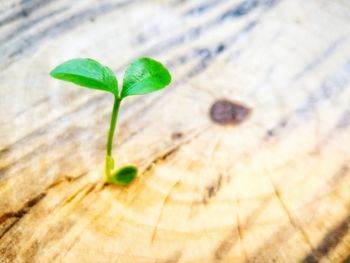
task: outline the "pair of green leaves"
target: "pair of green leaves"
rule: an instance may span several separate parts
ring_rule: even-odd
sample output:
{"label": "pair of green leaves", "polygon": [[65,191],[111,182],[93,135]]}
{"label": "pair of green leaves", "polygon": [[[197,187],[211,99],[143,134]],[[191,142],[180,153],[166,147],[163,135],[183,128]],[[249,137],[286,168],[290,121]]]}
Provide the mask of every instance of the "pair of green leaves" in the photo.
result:
{"label": "pair of green leaves", "polygon": [[161,89],[167,86],[171,81],[171,76],[168,70],[159,62],[149,58],[141,58],[130,64],[125,73],[121,91],[119,91],[117,78],[112,70],[96,61],[88,58],[69,60],[58,66],[50,73],[52,77],[92,89],[102,90],[110,92],[115,95],[115,102],[112,115],[107,146],[106,165],[106,178],[108,182],[121,185],[127,185],[137,176],[137,167],[131,165],[122,167],[114,172],[111,171],[114,169],[114,161],[111,155],[112,143],[115,125],[117,118],[120,102],[126,97],[132,95],[138,95],[150,93]]}
{"label": "pair of green leaves", "polygon": [[116,77],[112,70],[96,61],[88,58],[84,59],[79,59],[70,60],[58,66],[50,73],[52,77],[62,80],[68,81],[84,87],[100,90],[104,90],[112,93],[117,97],[121,99],[131,95],[138,95],[150,93],[161,89],[168,85],[171,81],[171,76],[168,70],[159,62],[149,58],[141,58],[130,64],[126,71],[124,76],[122,89],[119,94],[118,82]]}

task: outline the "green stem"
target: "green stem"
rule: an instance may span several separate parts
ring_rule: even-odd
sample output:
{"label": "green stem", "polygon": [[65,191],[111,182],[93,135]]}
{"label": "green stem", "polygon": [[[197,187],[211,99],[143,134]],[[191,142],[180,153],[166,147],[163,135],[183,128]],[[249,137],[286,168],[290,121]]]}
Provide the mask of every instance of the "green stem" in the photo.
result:
{"label": "green stem", "polygon": [[111,172],[111,169],[115,168],[114,167],[112,155],[112,147],[114,134],[118,116],[119,108],[121,100],[116,96],[115,96],[113,109],[111,117],[110,126],[108,134],[107,148],[106,163],[106,175],[107,179],[108,179]]}

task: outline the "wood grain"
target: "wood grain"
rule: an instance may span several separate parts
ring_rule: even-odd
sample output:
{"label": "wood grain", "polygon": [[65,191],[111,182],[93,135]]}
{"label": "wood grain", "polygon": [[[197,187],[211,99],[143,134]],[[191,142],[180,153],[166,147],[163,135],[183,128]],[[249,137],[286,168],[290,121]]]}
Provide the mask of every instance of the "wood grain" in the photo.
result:
{"label": "wood grain", "polygon": [[[350,47],[350,3],[345,0],[143,0],[74,0],[9,0],[0,2],[0,262],[349,262],[350,256]],[[131,97],[122,105],[114,156],[119,165],[133,163],[140,167],[140,173],[133,184],[125,188],[102,184],[106,136],[113,98],[101,92],[83,89],[51,79],[48,73],[54,66],[72,57],[92,57],[111,67],[121,79],[126,65],[140,56],[150,56],[162,61],[171,69],[174,84],[168,89],[148,96]],[[209,112],[212,104],[221,99],[244,105],[251,110],[248,119],[234,125],[221,125],[212,121]]]}

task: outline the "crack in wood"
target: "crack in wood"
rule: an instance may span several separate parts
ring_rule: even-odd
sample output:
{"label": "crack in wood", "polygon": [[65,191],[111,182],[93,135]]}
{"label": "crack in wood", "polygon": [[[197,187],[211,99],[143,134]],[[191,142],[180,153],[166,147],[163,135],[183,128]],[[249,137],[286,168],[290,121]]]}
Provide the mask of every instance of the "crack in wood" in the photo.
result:
{"label": "crack in wood", "polygon": [[270,138],[269,137],[281,135],[288,128],[288,124],[295,118],[300,122],[310,120],[310,117],[321,103],[326,101],[330,101],[335,98],[339,96],[349,87],[350,79],[350,60],[348,60],[326,77],[322,83],[317,89],[310,93],[308,97],[304,100],[302,104],[297,106],[297,107],[285,116],[283,116],[279,122],[272,127],[268,129],[264,137],[266,139]]}
{"label": "crack in wood", "polygon": [[[235,224],[232,228],[232,229],[228,235],[222,240],[221,241],[214,251],[214,261],[219,262],[225,259],[225,258],[229,252],[232,248],[239,240],[239,236],[237,232],[237,227]],[[273,197],[274,196],[268,196],[262,200],[262,204],[258,207],[254,209],[240,225],[241,233],[240,232],[241,238],[243,235],[243,228],[246,232],[249,228],[249,227],[253,225],[257,218],[264,210]]]}
{"label": "crack in wood", "polygon": [[159,156],[152,160],[146,167],[142,173],[143,175],[148,173],[151,171],[152,171],[156,164],[165,161],[170,157],[176,153],[181,147],[190,143],[195,139],[198,137],[208,129],[202,129],[200,130],[194,133],[194,134],[185,140],[176,144],[176,145],[167,150]]}
{"label": "crack in wood", "polygon": [[[261,259],[261,255],[268,251],[273,250],[273,246],[276,244],[286,243],[290,236],[294,233],[292,229],[296,230],[295,226],[289,224],[285,224],[272,234],[270,238],[261,246],[255,251],[253,255],[249,257],[248,262],[259,262],[264,259]],[[312,214],[316,213],[318,207],[318,203],[323,202],[324,194],[319,194],[328,190],[328,188],[333,188],[341,183],[344,178],[347,174],[348,170],[347,169],[347,164],[344,164],[332,177],[324,186],[322,189],[317,189],[314,196],[313,200],[308,202],[308,206],[312,205],[312,207],[307,209],[308,213]],[[312,257],[312,249],[311,252],[304,258],[309,257],[308,260],[314,260]],[[311,222],[305,219],[303,222],[304,225],[310,224]],[[330,194],[334,195],[336,194],[333,190]],[[270,257],[269,259],[274,260],[275,258]]]}
{"label": "crack in wood", "polygon": [[331,57],[331,56],[338,48],[340,46],[347,40],[347,37],[343,36],[336,40],[331,43],[326,49],[308,64],[301,70],[293,76],[293,81],[297,81],[301,79],[304,75],[310,73],[308,72],[312,71],[318,67],[324,62]]}
{"label": "crack in wood", "polygon": [[[72,250],[74,246],[81,237],[82,232],[93,222],[97,220],[100,216],[102,214],[106,212],[106,208],[100,211],[93,216],[86,225],[86,227],[81,229],[75,236],[65,250],[64,255],[63,252],[61,251],[53,256],[52,260],[56,260],[60,255],[62,257],[60,258],[65,258],[68,253]],[[101,184],[97,184],[94,189],[95,190],[98,192],[99,191],[103,191],[101,190],[105,187],[101,187],[100,188]],[[86,197],[87,195],[87,194],[83,196]],[[63,256],[61,255],[63,254]]]}
{"label": "crack in wood", "polygon": [[297,223],[294,219],[280,194],[280,193],[272,178],[269,176],[267,176],[273,188],[274,192],[275,195],[282,208],[286,214],[291,225],[300,232],[304,240],[311,250],[313,249],[313,246],[307,234],[301,225]]}
{"label": "crack in wood", "polygon": [[0,224],[2,224],[7,220],[11,218],[15,218],[14,222],[5,228],[2,232],[0,236],[0,239],[22,219],[26,214],[30,212],[30,210],[42,200],[46,195],[46,193],[41,193],[30,200],[24,204],[24,206],[20,209],[14,212],[9,212],[5,213],[0,216]]}
{"label": "crack in wood", "polygon": [[24,204],[22,208],[14,212],[7,212],[1,215],[0,218],[0,225],[5,225],[7,221],[13,219],[13,222],[12,222],[6,226],[4,228],[0,234],[0,239],[12,228],[27,214],[31,211],[31,209],[35,206],[46,196],[48,191],[62,183],[67,182],[71,182],[79,179],[85,175],[85,173],[82,174],[76,177],[66,176],[56,181],[47,187],[44,191],[28,201]]}
{"label": "crack in wood", "polygon": [[236,214],[237,230],[239,241],[241,244],[241,252],[244,256],[245,257],[245,261],[246,263],[248,258],[247,254],[243,240],[243,230],[241,226],[241,221],[239,215],[239,200],[236,196]]}
{"label": "crack in wood", "polygon": [[82,200],[94,190],[98,184],[96,183],[90,183],[85,185],[63,201],[61,205],[61,206],[65,206],[73,202],[73,201],[78,202],[79,202]]}
{"label": "crack in wood", "polygon": [[68,183],[79,180],[87,174],[87,172],[84,172],[76,176],[72,176],[66,175],[60,178],[51,184],[46,188],[44,192],[46,192],[51,189],[63,183],[68,182]]}
{"label": "crack in wood", "polygon": [[316,248],[312,249],[310,253],[307,255],[305,257],[301,262],[304,263],[315,263],[320,262],[321,259],[328,255],[330,251],[334,250],[337,246],[349,232],[350,226],[350,214],[348,214],[345,218],[326,234],[317,246]]}
{"label": "crack in wood", "polygon": [[151,236],[151,244],[153,244],[156,237],[157,232],[159,224],[161,220],[163,212],[164,207],[165,207],[169,200],[175,188],[180,184],[180,180],[178,180],[171,188],[168,193],[163,202],[160,208],[160,210],[155,227]]}

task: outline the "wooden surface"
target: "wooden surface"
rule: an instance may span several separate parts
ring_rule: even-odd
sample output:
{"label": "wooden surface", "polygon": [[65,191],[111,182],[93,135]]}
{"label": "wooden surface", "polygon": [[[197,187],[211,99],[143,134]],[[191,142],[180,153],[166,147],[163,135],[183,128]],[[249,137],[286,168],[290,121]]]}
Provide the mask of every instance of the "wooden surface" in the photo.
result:
{"label": "wooden surface", "polygon": [[[156,0],[82,0],[78,1],[60,0],[1,0],[0,5],[0,262],[350,262],[350,2],[346,0],[181,0],[176,1]],[[106,138],[113,97],[102,92],[87,90],[51,79],[47,74],[54,66],[72,57],[92,57],[111,67],[121,79],[124,68],[130,61],[141,56],[150,56],[162,61],[171,69],[174,81],[169,89],[152,95],[130,98],[123,104],[114,155],[119,164],[134,163],[140,167],[140,174],[133,184],[125,188],[101,184]],[[250,117],[239,125],[225,126],[214,124],[209,117],[210,106],[218,99],[226,99],[244,104],[251,109]]]}

